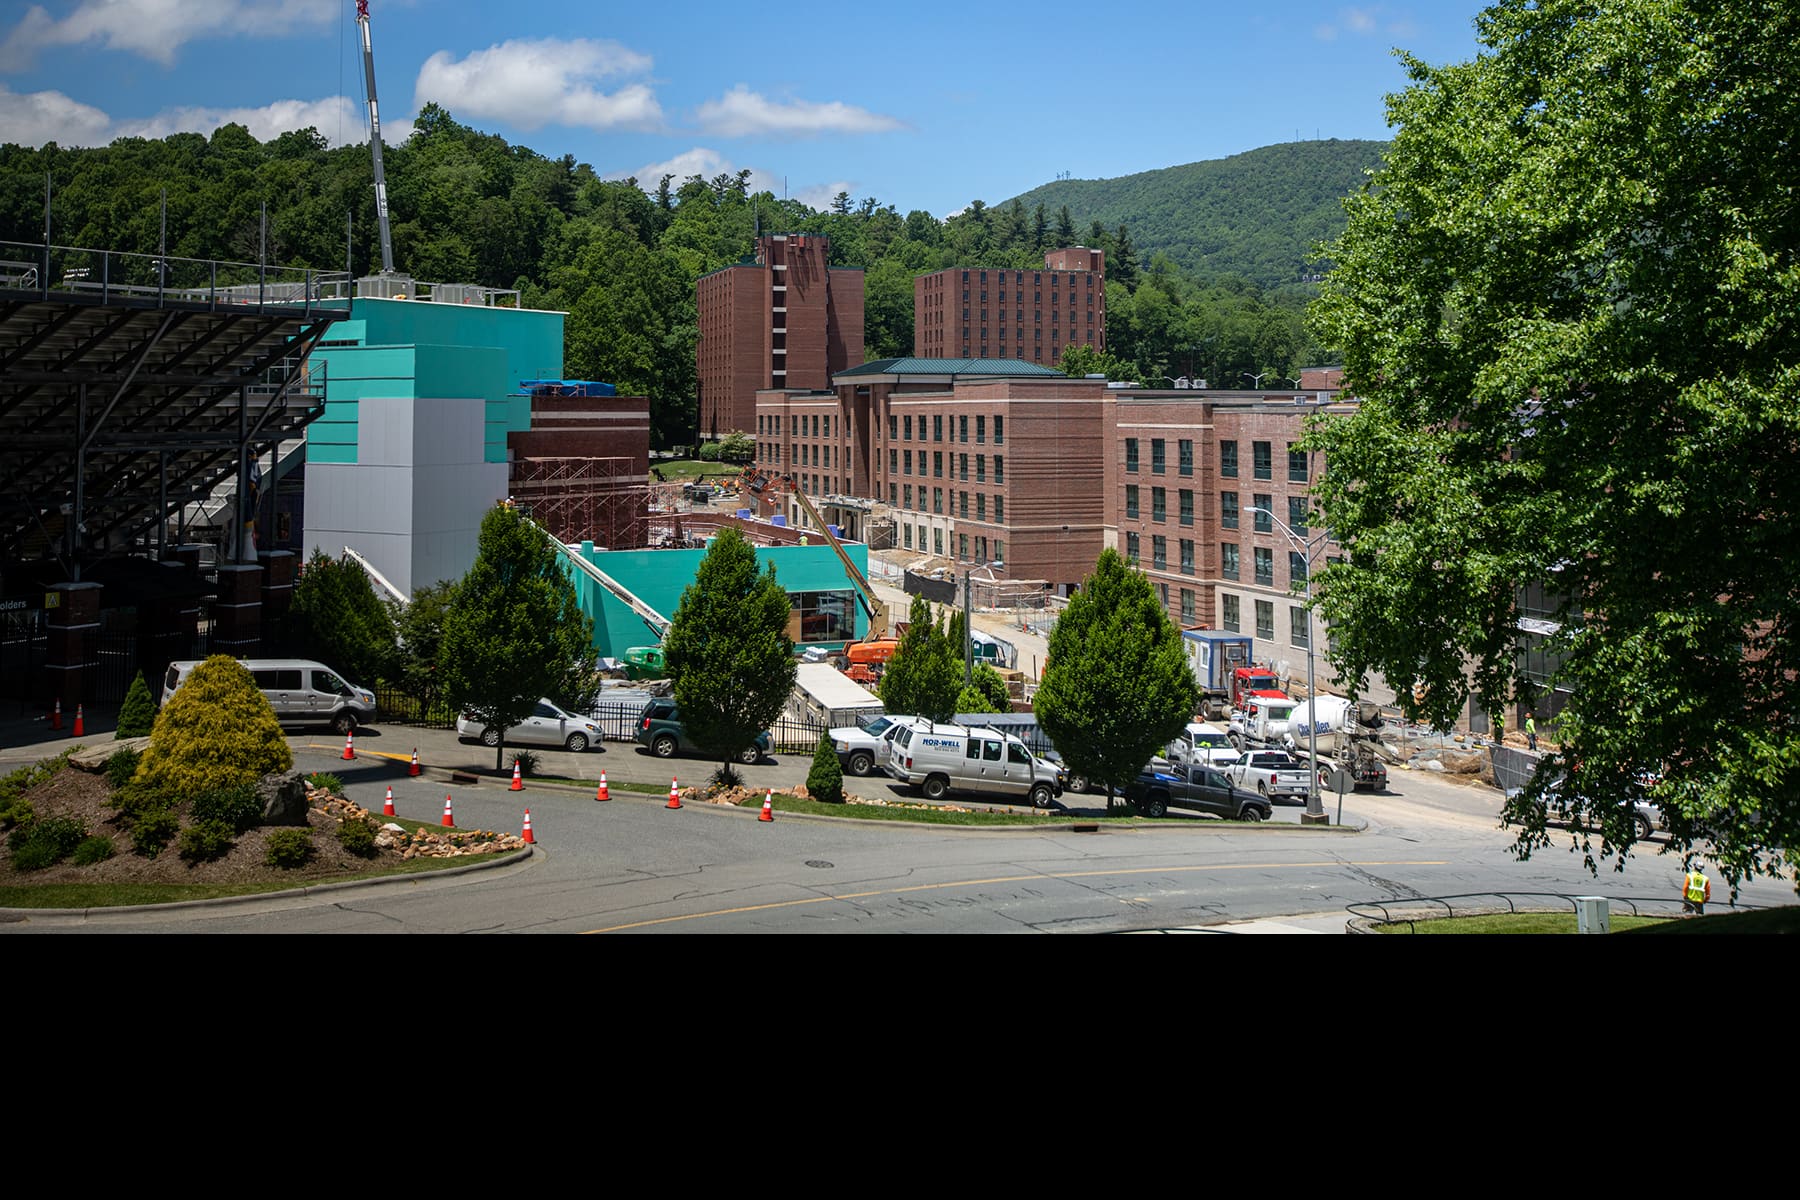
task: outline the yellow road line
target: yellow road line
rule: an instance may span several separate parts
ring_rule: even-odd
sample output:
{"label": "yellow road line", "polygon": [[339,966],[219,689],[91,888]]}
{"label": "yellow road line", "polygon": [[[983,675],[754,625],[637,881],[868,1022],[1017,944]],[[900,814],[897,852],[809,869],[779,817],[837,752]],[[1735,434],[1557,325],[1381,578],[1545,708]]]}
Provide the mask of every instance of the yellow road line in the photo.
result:
{"label": "yellow road line", "polygon": [[1394,860],[1349,862],[1330,861],[1223,864],[1206,866],[1151,867],[1073,872],[1045,873],[955,881],[812,897],[645,920],[585,931],[592,934],[622,931],[668,923],[809,905],[830,901],[853,901],[885,895],[900,895],[913,892],[1046,880],[1060,880],[1129,875],[1279,869],[1328,866],[1352,867],[1447,866],[1447,860]]}

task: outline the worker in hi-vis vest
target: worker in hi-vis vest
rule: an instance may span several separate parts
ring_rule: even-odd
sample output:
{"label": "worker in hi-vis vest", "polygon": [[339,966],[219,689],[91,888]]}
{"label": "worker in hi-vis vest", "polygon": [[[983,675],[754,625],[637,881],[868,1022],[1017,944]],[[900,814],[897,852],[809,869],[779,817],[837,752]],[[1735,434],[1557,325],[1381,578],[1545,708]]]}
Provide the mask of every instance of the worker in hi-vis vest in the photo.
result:
{"label": "worker in hi-vis vest", "polygon": [[1710,899],[1710,879],[1696,867],[1686,873],[1683,891],[1683,907],[1685,911],[1703,915],[1705,903]]}

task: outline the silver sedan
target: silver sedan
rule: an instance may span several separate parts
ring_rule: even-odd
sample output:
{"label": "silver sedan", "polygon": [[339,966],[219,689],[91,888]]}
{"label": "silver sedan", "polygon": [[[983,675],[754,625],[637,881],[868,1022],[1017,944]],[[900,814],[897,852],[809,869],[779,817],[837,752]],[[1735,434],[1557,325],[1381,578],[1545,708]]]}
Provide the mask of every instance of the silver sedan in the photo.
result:
{"label": "silver sedan", "polygon": [[[573,752],[580,752],[599,745],[603,739],[600,726],[591,719],[569,713],[547,699],[540,699],[533,712],[520,724],[507,729],[504,734],[506,743],[557,746]],[[467,739],[479,739],[485,746],[496,747],[502,743],[499,729],[483,725],[466,713],[459,715],[456,725],[457,736]]]}

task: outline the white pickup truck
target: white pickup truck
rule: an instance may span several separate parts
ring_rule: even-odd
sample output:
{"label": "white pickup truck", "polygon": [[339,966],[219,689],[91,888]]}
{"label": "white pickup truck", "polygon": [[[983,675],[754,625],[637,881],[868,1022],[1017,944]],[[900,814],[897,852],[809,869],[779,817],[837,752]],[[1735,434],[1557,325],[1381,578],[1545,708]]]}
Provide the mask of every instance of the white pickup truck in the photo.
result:
{"label": "white pickup truck", "polygon": [[1311,773],[1306,765],[1285,752],[1252,750],[1225,770],[1226,777],[1239,789],[1257,792],[1265,798],[1290,797],[1306,798],[1310,791]]}

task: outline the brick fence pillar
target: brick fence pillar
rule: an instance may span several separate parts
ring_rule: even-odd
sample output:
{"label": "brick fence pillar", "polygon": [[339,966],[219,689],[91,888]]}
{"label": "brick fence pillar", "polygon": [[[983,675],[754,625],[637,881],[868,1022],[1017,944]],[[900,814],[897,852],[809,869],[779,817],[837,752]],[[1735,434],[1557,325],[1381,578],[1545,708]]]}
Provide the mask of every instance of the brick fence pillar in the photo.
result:
{"label": "brick fence pillar", "polygon": [[259,564],[223,564],[218,567],[218,597],[213,606],[214,626],[210,652],[239,658],[252,656],[261,648],[262,568]]}
{"label": "brick fence pillar", "polygon": [[95,651],[100,625],[101,584],[92,582],[66,582],[53,585],[47,594],[45,678],[46,704],[61,699],[66,719],[83,699],[85,686],[95,660]]}

